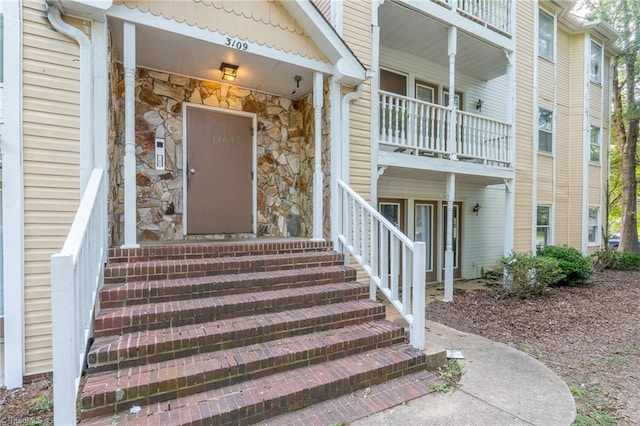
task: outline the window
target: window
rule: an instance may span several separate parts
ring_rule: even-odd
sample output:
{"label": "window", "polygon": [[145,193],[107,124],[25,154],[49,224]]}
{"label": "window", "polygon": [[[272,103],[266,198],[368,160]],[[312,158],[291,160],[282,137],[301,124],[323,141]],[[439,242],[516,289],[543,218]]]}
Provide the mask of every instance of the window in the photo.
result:
{"label": "window", "polygon": [[602,46],[592,41],[591,43],[590,60],[590,77],[591,81],[598,84],[602,84]]}
{"label": "window", "polygon": [[589,207],[588,228],[588,244],[598,244],[599,242],[598,234],[599,224],[599,207]]}
{"label": "window", "polygon": [[547,246],[550,242],[550,206],[546,205],[538,205],[537,208],[537,218],[536,222],[537,226],[536,239],[536,246],[541,247]]}
{"label": "window", "polygon": [[538,149],[539,151],[551,153],[552,151],[553,129],[553,115],[552,111],[547,110],[543,109],[539,109],[539,132]]}
{"label": "window", "polygon": [[539,13],[539,43],[538,54],[546,59],[553,60],[554,54],[554,17],[540,10]]}
{"label": "window", "polygon": [[600,128],[591,126],[590,133],[590,161],[596,163],[600,163],[600,158],[601,144],[600,135],[601,133]]}
{"label": "window", "polygon": [[401,95],[406,96],[407,92],[406,82],[407,78],[406,76],[395,72],[383,69],[380,69],[380,80],[379,82],[381,90]]}

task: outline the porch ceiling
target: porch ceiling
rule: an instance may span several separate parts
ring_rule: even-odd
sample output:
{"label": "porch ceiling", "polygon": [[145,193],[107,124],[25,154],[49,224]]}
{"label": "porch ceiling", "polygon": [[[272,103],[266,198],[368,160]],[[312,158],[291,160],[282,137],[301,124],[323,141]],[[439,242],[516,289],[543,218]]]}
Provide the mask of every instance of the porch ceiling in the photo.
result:
{"label": "porch ceiling", "polygon": [[[393,177],[407,179],[412,179],[432,183],[436,182],[445,184],[446,180],[446,175],[448,174],[441,171],[407,168],[390,166],[385,169],[383,176],[386,177]],[[456,184],[470,184],[484,186],[499,184],[504,184],[504,179],[493,176],[472,175],[460,173],[456,173]]]}
{"label": "porch ceiling", "polygon": [[[415,10],[404,4],[400,4],[393,1],[385,1],[379,9],[379,15],[380,37],[381,43],[391,48],[401,50],[437,63],[448,68],[449,61],[447,50],[447,34],[449,25]],[[506,73],[507,59],[502,49],[481,40],[470,33],[459,30],[456,60],[456,71],[484,81],[490,80]]]}
{"label": "porch ceiling", "polygon": [[[311,91],[313,70],[275,59],[238,50],[179,34],[148,26],[136,24],[136,60],[137,66],[157,71],[182,75],[198,79],[224,83],[298,100]],[[118,62],[123,62],[123,21],[117,18],[109,17],[109,23]],[[221,80],[219,68],[222,62],[239,65],[236,82],[230,83]],[[294,79],[297,75],[302,77],[298,88]]]}

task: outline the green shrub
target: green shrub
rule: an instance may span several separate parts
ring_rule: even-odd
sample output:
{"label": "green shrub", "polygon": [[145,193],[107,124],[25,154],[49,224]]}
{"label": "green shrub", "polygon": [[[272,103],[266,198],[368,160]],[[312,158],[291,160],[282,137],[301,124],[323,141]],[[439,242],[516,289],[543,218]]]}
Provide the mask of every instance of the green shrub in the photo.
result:
{"label": "green shrub", "polygon": [[551,258],[557,260],[560,271],[563,276],[556,284],[560,286],[567,285],[567,286],[582,285],[586,283],[592,275],[594,271],[593,265],[589,257],[583,256],[581,252],[574,248],[565,245],[563,246],[547,246],[538,249],[537,256],[540,257]]}
{"label": "green shrub", "polygon": [[616,252],[615,261],[610,269],[623,270],[640,270],[640,253],[628,252]]}
{"label": "green shrub", "polygon": [[549,286],[553,285],[563,278],[558,261],[552,258],[539,257],[531,254],[513,253],[511,255],[500,259],[500,263],[503,265],[506,272],[505,277],[505,282],[507,289],[522,298],[527,298],[533,296],[550,294]]}

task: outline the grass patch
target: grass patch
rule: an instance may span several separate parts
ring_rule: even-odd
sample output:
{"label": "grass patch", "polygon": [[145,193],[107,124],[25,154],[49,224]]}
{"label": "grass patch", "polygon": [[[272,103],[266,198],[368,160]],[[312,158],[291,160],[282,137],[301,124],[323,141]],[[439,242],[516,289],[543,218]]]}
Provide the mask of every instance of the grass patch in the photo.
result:
{"label": "grass patch", "polygon": [[585,383],[575,384],[569,384],[569,388],[576,402],[577,412],[577,416],[572,426],[613,426],[617,425],[617,420],[612,406],[607,395],[598,383]]}
{"label": "grass patch", "polygon": [[35,398],[31,401],[29,406],[31,411],[38,413],[45,413],[53,411],[53,400],[46,395],[43,394]]}
{"label": "grass patch", "polygon": [[545,354],[539,349],[531,345],[529,345],[524,343],[520,343],[515,347],[519,350],[528,354],[533,357],[537,359],[541,359],[545,358]]}

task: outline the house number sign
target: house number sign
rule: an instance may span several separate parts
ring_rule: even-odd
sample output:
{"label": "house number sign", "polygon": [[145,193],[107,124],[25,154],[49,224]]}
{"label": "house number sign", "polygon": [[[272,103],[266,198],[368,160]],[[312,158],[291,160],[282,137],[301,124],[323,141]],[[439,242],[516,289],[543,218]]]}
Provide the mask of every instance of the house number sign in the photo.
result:
{"label": "house number sign", "polygon": [[248,50],[248,43],[236,39],[232,39],[227,37],[226,39],[225,37],[225,45],[240,50],[244,51]]}

